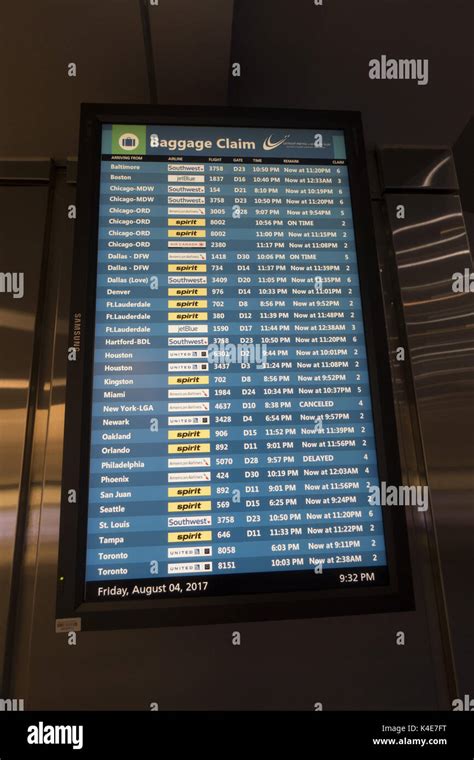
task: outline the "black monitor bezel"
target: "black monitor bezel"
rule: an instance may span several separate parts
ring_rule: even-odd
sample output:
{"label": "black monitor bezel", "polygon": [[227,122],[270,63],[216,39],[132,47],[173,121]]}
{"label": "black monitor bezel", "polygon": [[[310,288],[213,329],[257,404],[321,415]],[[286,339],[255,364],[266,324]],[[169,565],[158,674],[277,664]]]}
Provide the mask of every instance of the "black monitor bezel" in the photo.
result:
{"label": "black monitor bezel", "polygon": [[102,124],[169,124],[192,126],[217,126],[343,130],[345,138],[370,382],[380,478],[393,485],[402,484],[388,346],[381,287],[373,227],[361,117],[359,112],[217,107],[86,104],[81,107],[81,119],[77,190],[77,210],[71,292],[69,346],[79,339],[80,349],[74,361],[68,361],[66,397],[58,573],[57,618],[81,618],[81,629],[107,629],[169,626],[362,614],[415,609],[406,519],[402,507],[385,507],[383,517],[390,582],[386,586],[325,589],[312,591],[289,591],[226,596],[88,602],[84,601],[91,412],[100,175],[101,133]]}

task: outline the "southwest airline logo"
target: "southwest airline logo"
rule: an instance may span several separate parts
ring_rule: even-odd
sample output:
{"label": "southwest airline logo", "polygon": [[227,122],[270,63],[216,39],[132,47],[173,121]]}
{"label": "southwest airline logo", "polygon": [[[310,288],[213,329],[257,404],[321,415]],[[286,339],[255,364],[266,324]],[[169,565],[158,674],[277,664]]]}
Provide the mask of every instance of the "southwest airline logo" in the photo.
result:
{"label": "southwest airline logo", "polygon": [[278,147],[284,143],[291,136],[287,133],[282,139],[275,141],[272,140],[272,135],[266,138],[263,143],[263,149],[267,151],[272,150]]}

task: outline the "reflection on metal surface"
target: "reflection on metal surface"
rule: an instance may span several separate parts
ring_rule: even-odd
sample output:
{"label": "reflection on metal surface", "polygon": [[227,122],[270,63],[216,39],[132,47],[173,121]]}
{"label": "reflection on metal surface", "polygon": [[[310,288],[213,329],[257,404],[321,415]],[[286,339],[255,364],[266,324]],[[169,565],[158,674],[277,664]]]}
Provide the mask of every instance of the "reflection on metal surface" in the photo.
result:
{"label": "reflection on metal surface", "polygon": [[444,238],[441,240],[436,240],[426,243],[408,248],[404,249],[401,249],[396,252],[396,255],[400,255],[422,249],[431,247],[437,245],[444,244],[453,240],[461,238],[465,238],[465,230],[461,233],[450,237]]}
{"label": "reflection on metal surface", "polygon": [[[416,591],[418,622],[423,628],[427,647],[432,653],[432,669],[438,701],[438,709],[449,707],[452,698],[458,693],[455,674],[452,648],[441,577],[435,527],[431,508],[424,512],[408,510],[406,515],[409,533],[413,574]],[[412,369],[409,363],[398,361],[399,348],[405,344],[405,327],[396,279],[393,250],[388,242],[385,216],[378,204],[374,203],[375,223],[381,280],[385,305],[386,328],[388,336],[397,423],[398,440],[401,458],[403,484],[422,486],[428,485],[426,465],[414,391]]]}
{"label": "reflection on metal surface", "polygon": [[[474,500],[474,292],[453,292],[453,274],[473,267],[464,224],[455,226],[457,234],[453,236],[453,218],[462,223],[463,217],[459,195],[418,192],[407,194],[387,194],[385,198],[392,235],[405,321],[428,476],[441,556],[448,611],[461,688],[467,689],[473,666],[472,657],[466,657],[467,641],[472,638],[473,616],[463,594],[458,594],[472,576],[472,542],[474,535],[474,517],[472,507]],[[397,209],[404,207],[405,219],[397,219]],[[439,253],[441,245],[445,253]]]}
{"label": "reflection on metal surface", "polygon": [[430,263],[438,261],[442,259],[446,259],[455,257],[470,253],[468,248],[463,250],[458,251],[442,256],[436,256],[432,258],[426,259],[419,261],[397,265],[399,269],[415,267],[420,266],[424,266]]}
{"label": "reflection on metal surface", "polygon": [[428,173],[422,183],[423,188],[430,187],[434,184],[433,180],[435,176],[448,162],[453,161],[450,152],[446,157],[440,160]]}
{"label": "reflection on metal surface", "polygon": [[[22,591],[19,601],[18,624],[12,684],[12,690],[26,699],[27,709],[35,705],[34,692],[40,690],[41,696],[36,705],[48,706],[49,692],[55,678],[62,679],[68,668],[57,665],[38,676],[43,660],[57,662],[57,649],[65,645],[54,632],[54,614],[61,477],[67,335],[67,313],[70,285],[70,253],[72,249],[73,223],[68,219],[67,208],[75,199],[75,187],[66,185],[64,169],[55,173],[51,221],[51,232],[48,271],[48,285],[43,306],[42,350],[38,368],[38,394],[33,435],[33,450],[31,462],[29,503],[22,571]],[[61,706],[67,707],[67,703],[60,699]],[[63,276],[63,288],[59,285]]]}
{"label": "reflection on metal surface", "polygon": [[[22,311],[19,306],[23,301],[15,301],[16,308],[0,308],[0,325],[2,329],[8,328],[13,330],[16,332],[24,332],[33,333],[35,322],[35,313]],[[2,265],[5,270],[4,258],[2,254]]]}
{"label": "reflection on metal surface", "polygon": [[454,213],[448,214],[426,220],[412,224],[408,225],[404,225],[391,230],[392,235],[400,234],[406,231],[411,230],[428,225],[434,224],[440,221],[455,217],[462,217],[462,212],[456,212]]}
{"label": "reflection on metal surface", "polygon": [[[19,517],[19,503],[28,412],[30,378],[32,371],[35,320],[38,304],[38,288],[42,262],[48,191],[48,185],[0,187],[0,237],[1,267],[4,272],[23,272],[25,285],[23,298],[15,299],[8,293],[0,293],[0,345],[1,367],[0,400],[0,459],[1,463],[0,492],[0,674],[4,671],[6,641],[12,589],[13,564]],[[25,208],[28,208],[28,225],[24,220]]]}
{"label": "reflection on metal surface", "polygon": [[378,160],[382,183],[384,188],[391,191],[416,190],[458,191],[458,182],[454,162],[451,152],[448,148],[424,147],[411,148],[401,147],[386,147],[378,150]]}

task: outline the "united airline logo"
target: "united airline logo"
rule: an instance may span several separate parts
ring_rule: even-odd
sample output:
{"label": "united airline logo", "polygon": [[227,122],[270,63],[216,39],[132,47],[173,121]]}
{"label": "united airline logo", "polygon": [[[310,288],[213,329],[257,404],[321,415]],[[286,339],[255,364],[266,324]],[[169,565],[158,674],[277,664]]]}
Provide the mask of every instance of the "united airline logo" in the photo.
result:
{"label": "united airline logo", "polygon": [[139,147],[140,141],[137,135],[130,133],[125,133],[119,136],[118,142],[120,147],[124,150],[128,150],[132,151]]}
{"label": "united airline logo", "polygon": [[263,145],[263,149],[267,151],[272,150],[280,146],[285,143],[285,141],[291,136],[288,134],[283,137],[284,138],[274,141],[273,139],[272,141],[273,135],[271,135],[264,140]]}

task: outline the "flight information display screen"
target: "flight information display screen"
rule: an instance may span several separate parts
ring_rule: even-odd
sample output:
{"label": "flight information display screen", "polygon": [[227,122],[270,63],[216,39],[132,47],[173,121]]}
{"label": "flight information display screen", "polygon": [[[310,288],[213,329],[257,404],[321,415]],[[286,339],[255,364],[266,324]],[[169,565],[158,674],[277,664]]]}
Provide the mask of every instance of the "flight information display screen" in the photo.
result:
{"label": "flight information display screen", "polygon": [[283,128],[106,123],[101,126],[100,172],[92,375],[88,468],[85,601],[231,595],[334,588],[351,583],[382,587],[389,581],[382,509],[370,501],[371,488],[380,484],[358,263],[365,250],[357,250],[344,130]]}

